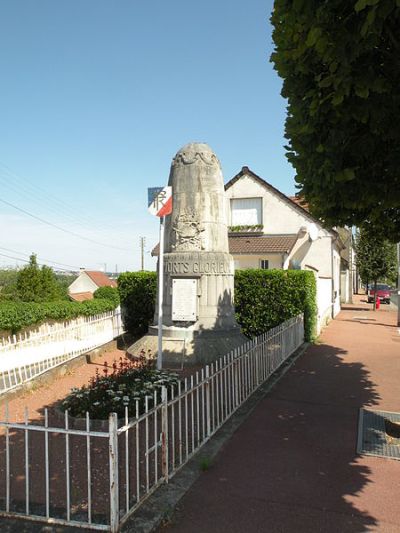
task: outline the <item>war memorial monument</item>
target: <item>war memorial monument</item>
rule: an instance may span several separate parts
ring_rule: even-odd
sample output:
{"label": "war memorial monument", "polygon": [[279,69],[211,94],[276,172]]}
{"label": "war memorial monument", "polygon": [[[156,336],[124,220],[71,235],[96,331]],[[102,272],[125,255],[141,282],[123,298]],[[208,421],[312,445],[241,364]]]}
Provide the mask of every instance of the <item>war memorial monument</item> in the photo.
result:
{"label": "war memorial monument", "polygon": [[[163,366],[173,363],[191,364],[211,362],[247,341],[235,319],[233,303],[234,281],[234,264],[228,246],[227,210],[221,166],[215,154],[206,143],[189,143],[178,151],[172,162],[168,185],[172,186],[173,209],[172,214],[166,217],[165,224],[162,337],[163,341]],[[155,356],[157,352],[158,316],[156,305],[156,317],[147,334],[129,348],[128,352],[134,356],[143,350]]]}

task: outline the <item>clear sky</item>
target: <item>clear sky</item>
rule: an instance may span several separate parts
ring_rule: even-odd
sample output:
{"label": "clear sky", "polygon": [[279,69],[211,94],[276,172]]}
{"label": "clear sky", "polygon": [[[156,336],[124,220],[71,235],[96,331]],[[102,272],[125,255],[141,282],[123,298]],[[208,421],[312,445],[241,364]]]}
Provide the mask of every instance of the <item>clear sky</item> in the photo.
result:
{"label": "clear sky", "polygon": [[[221,161],[226,182],[245,165],[286,194],[295,194],[294,171],[286,161],[283,135],[286,103],[280,95],[281,83],[268,59],[272,50],[270,18],[273,0],[204,0],[200,3],[180,0],[39,0],[1,0],[0,5],[0,255],[0,266],[17,264],[14,257],[26,258],[32,250],[42,259],[76,267],[115,270],[136,270],[140,268],[139,237],[146,237],[145,268],[155,268],[149,252],[158,239],[158,220],[147,213],[147,187],[166,185],[172,156],[188,141],[208,142]],[[68,231],[63,231],[29,216],[24,211]]]}

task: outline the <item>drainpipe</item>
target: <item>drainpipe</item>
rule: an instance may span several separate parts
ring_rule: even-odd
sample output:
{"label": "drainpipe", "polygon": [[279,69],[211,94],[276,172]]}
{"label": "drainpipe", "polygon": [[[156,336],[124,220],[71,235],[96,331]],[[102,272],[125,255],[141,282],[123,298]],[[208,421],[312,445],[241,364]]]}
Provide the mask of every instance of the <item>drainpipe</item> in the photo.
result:
{"label": "drainpipe", "polygon": [[285,252],[282,256],[282,268],[283,270],[287,270],[289,266],[289,256],[288,252]]}

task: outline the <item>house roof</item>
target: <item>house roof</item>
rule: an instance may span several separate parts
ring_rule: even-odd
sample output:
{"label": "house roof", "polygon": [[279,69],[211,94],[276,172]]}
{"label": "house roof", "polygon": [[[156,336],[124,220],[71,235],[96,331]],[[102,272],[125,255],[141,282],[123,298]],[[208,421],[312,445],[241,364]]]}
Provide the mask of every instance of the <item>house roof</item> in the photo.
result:
{"label": "house roof", "polygon": [[249,254],[281,254],[289,252],[297,241],[297,235],[287,234],[289,235],[277,235],[241,236],[229,236],[229,251],[232,255]]}
{"label": "house roof", "polygon": [[225,190],[226,190],[242,177],[248,175],[278,197],[311,221],[318,224],[337,238],[339,234],[332,228],[327,228],[322,221],[314,217],[309,211],[309,206],[300,196],[288,196],[281,192],[252,171],[249,167],[243,166],[240,172],[225,184]]}
{"label": "house roof", "polygon": [[229,188],[237,181],[244,176],[248,175],[263,186],[279,197],[284,201],[300,212],[305,216],[315,222],[322,224],[319,220],[312,216],[308,210],[308,205],[297,196],[287,196],[267,182],[262,178],[256,174],[247,166],[243,166],[240,172],[225,184],[225,191]]}
{"label": "house roof", "polygon": [[117,287],[117,283],[109,278],[103,272],[99,271],[90,271],[86,270],[84,271],[97,286],[100,287],[108,286],[116,288]]}
{"label": "house roof", "polygon": [[79,302],[86,301],[84,300],[89,300],[93,299],[93,293],[89,292],[80,292],[78,293],[70,293],[69,296],[72,300]]}
{"label": "house roof", "polygon": [[[238,255],[245,254],[249,255],[260,254],[281,254],[289,252],[297,241],[297,234],[287,234],[285,235],[245,235],[235,236],[229,235],[228,239],[229,247],[229,253],[233,255]],[[158,256],[159,252],[159,243],[153,249],[151,253],[152,256]]]}
{"label": "house roof", "polygon": [[296,204],[304,209],[309,212],[309,205],[305,200],[303,197],[299,196],[295,195],[297,196],[288,196],[289,199]]}

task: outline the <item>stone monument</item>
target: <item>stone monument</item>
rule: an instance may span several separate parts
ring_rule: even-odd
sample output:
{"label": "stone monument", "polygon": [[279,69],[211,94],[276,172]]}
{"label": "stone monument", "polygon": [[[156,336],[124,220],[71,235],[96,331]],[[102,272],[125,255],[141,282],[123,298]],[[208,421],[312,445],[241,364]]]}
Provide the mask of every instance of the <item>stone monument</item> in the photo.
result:
{"label": "stone monument", "polygon": [[[185,364],[211,362],[247,341],[236,322],[233,304],[234,278],[233,257],[229,254],[226,204],[221,166],[215,154],[206,143],[190,143],[179,150],[172,162],[168,185],[172,186],[173,204],[172,214],[166,217],[165,227],[163,319],[163,364],[181,362]],[[136,356],[142,349],[156,355],[157,348],[158,319],[156,310],[154,325],[150,326],[148,334],[129,348],[129,353]]]}

